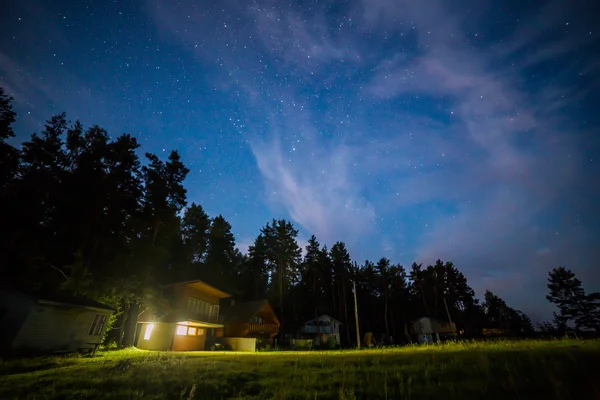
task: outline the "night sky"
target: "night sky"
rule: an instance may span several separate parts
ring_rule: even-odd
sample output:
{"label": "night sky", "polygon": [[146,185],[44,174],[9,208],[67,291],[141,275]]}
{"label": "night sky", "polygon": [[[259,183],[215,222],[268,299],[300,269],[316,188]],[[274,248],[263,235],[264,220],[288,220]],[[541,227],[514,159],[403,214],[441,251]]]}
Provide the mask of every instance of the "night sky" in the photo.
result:
{"label": "night sky", "polygon": [[345,241],[355,261],[388,257],[408,267],[414,260],[427,264],[438,258],[455,262],[481,298],[486,287],[537,321],[550,318],[551,305],[545,300],[547,271],[561,264],[576,271],[587,290],[600,290],[600,32],[594,1],[443,1],[369,0],[288,2],[274,1],[51,1],[4,1],[0,18],[0,83],[14,99],[18,116],[16,145],[37,131],[52,114],[65,111],[71,120],[80,119],[84,125],[98,124],[115,136],[127,131],[137,137],[145,150],[165,157],[171,149],[179,150],[191,171],[186,182],[189,202],[199,202],[212,217],[220,213],[231,222],[239,246],[243,251],[272,217],[291,219],[300,230],[302,245],[312,233],[330,247],[337,240]]}

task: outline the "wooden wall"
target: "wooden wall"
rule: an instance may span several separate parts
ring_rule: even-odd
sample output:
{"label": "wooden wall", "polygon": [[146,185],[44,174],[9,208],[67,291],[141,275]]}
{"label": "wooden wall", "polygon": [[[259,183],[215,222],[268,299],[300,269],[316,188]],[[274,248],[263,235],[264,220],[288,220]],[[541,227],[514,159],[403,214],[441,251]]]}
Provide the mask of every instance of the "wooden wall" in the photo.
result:
{"label": "wooden wall", "polygon": [[101,342],[103,332],[93,336],[88,335],[90,327],[95,318],[96,314],[106,315],[107,320],[111,313],[107,310],[99,311],[73,307],[36,304],[30,308],[26,319],[20,328],[12,344],[13,349],[34,349],[42,351],[73,351],[83,349],[92,349],[94,345]]}
{"label": "wooden wall", "polygon": [[254,352],[256,351],[256,343],[257,339],[253,338],[223,338],[219,339],[229,346],[231,350],[235,351]]}
{"label": "wooden wall", "polygon": [[174,337],[172,351],[201,351],[205,350],[205,346],[206,334],[207,328],[199,328],[204,330],[204,334],[195,336],[183,336],[175,335]]}
{"label": "wooden wall", "polygon": [[140,333],[136,347],[147,350],[171,350],[175,332],[176,326],[174,323],[155,323],[150,336],[150,339],[146,340],[144,337],[147,329],[150,324],[146,323],[141,323]]}

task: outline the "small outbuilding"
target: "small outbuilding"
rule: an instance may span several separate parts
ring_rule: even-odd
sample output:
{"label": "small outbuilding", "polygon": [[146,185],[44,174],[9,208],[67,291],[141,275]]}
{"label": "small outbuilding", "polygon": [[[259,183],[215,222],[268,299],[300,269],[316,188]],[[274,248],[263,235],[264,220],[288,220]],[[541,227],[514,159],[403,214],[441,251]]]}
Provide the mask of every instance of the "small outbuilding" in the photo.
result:
{"label": "small outbuilding", "polygon": [[52,294],[44,295],[37,295],[29,294],[4,286],[0,286],[0,352],[5,354],[24,352],[55,352],[94,351],[101,342],[110,316],[116,311],[108,306],[89,299]]}
{"label": "small outbuilding", "polygon": [[314,344],[318,346],[332,342],[336,345],[340,345],[340,327],[342,323],[336,319],[327,315],[322,315],[314,319],[308,321],[299,329],[299,336],[304,339],[312,339]]}
{"label": "small outbuilding", "polygon": [[411,335],[416,336],[417,343],[431,343],[437,341],[438,343],[442,339],[454,337],[456,336],[456,325],[452,322],[448,322],[424,316],[408,324],[408,331]]}

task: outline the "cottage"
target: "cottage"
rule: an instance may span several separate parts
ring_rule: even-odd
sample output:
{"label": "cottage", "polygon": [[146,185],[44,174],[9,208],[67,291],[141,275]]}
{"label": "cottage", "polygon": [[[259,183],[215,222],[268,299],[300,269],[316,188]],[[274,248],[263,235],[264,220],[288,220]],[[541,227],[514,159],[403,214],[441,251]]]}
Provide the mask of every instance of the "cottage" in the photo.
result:
{"label": "cottage", "polygon": [[408,324],[408,333],[416,337],[418,343],[430,343],[434,341],[440,341],[440,337],[456,336],[456,327],[454,323],[450,323],[432,318],[428,317],[422,317],[416,320],[415,320]]}
{"label": "cottage", "polygon": [[6,287],[0,287],[0,352],[5,353],[16,353],[24,351],[51,352],[94,351],[101,342],[110,316],[115,310],[109,306],[87,299],[52,294],[44,295],[34,295]]}
{"label": "cottage", "polygon": [[269,344],[279,331],[280,323],[272,308],[267,300],[260,300],[249,302],[237,303],[233,300],[225,301],[222,311],[224,328],[223,333],[223,337],[240,337],[260,339],[264,344]]}
{"label": "cottage", "polygon": [[299,329],[299,336],[305,339],[313,339],[313,344],[318,346],[326,344],[333,340],[337,346],[340,344],[340,328],[341,322],[327,315],[322,315],[314,319],[308,321]]}
{"label": "cottage", "polygon": [[138,319],[138,334],[136,345],[139,349],[184,351],[195,350],[204,350],[207,336],[214,336],[215,329],[222,329],[224,326],[219,315],[220,311],[219,303],[221,299],[231,297],[231,295],[200,280],[195,280],[167,285],[167,290],[174,294],[175,302],[173,310],[163,317],[158,318],[155,310],[151,309],[142,313]]}

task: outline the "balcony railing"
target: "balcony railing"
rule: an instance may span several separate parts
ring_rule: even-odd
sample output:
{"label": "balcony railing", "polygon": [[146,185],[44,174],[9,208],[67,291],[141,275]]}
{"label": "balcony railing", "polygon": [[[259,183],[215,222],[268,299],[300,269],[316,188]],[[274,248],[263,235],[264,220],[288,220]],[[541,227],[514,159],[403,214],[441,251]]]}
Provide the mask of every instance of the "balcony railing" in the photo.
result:
{"label": "balcony railing", "polygon": [[251,333],[276,333],[279,331],[279,327],[277,324],[263,323],[264,324],[256,323],[246,323],[248,324],[244,324],[244,329],[246,329]]}
{"label": "balcony railing", "polygon": [[188,310],[184,310],[186,311],[180,313],[180,319],[185,320],[190,320],[206,322],[211,323],[220,323],[220,319],[218,315],[203,313],[195,313]]}

